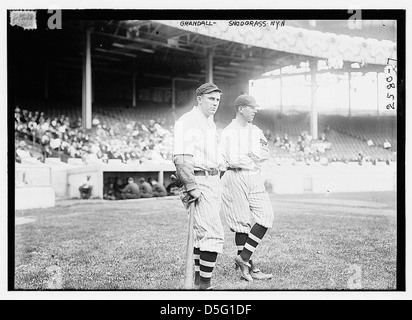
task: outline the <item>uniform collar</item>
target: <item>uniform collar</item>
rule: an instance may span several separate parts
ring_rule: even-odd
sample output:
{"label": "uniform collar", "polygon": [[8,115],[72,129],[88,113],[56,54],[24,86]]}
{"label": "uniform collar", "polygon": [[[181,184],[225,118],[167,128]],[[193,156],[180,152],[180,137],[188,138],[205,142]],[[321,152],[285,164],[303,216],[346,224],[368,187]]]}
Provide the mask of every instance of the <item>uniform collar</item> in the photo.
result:
{"label": "uniform collar", "polygon": [[251,124],[247,122],[245,126],[241,126],[239,122],[235,119],[232,119],[232,123],[233,125],[238,127],[242,129],[245,129],[249,127],[250,125],[251,127]]}

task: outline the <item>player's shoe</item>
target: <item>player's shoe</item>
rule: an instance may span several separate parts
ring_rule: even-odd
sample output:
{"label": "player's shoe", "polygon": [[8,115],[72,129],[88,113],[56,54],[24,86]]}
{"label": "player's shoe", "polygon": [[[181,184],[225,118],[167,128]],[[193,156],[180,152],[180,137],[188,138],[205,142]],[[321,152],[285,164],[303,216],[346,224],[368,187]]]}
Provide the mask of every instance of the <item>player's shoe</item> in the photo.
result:
{"label": "player's shoe", "polygon": [[250,274],[253,279],[260,280],[267,280],[273,278],[273,274],[268,274],[264,273],[258,268],[253,264],[252,260],[249,261],[249,262],[251,266],[250,270]]}
{"label": "player's shoe", "polygon": [[242,278],[248,281],[253,281],[253,279],[250,274],[250,270],[251,266],[248,262],[246,262],[242,259],[240,255],[237,255],[235,259],[236,266],[237,265],[240,269]]}
{"label": "player's shoe", "polygon": [[215,287],[213,286],[209,286],[209,287],[202,289],[199,288],[199,290],[202,290],[211,291],[215,290]]}
{"label": "player's shoe", "polygon": [[210,285],[206,287],[200,285],[196,288],[198,288],[198,290],[214,290],[215,288],[215,286]]}

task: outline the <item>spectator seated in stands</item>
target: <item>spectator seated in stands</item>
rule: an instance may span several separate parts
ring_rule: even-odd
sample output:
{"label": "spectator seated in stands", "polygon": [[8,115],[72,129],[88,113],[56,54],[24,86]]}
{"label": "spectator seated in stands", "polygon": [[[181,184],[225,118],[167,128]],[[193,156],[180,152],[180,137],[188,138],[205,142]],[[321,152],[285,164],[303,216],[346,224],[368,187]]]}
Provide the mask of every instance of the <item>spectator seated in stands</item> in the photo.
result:
{"label": "spectator seated in stands", "polygon": [[54,137],[54,138],[51,139],[50,143],[50,147],[55,150],[59,150],[61,145],[62,141],[58,136],[57,133]]}
{"label": "spectator seated in stands", "polygon": [[373,143],[372,139],[368,139],[367,141],[367,145],[370,147],[374,146],[374,141]]}
{"label": "spectator seated in stands", "polygon": [[18,123],[20,122],[21,112],[21,110],[18,105],[16,105],[15,110],[15,122]]}
{"label": "spectator seated in stands", "polygon": [[306,143],[306,144],[310,145],[312,141],[313,137],[305,131],[304,133],[303,131],[303,137]]}
{"label": "spectator seated in stands", "polygon": [[140,188],[141,188],[141,197],[144,198],[152,198],[153,196],[153,190],[151,185],[150,185],[143,177],[138,180]]}
{"label": "spectator seated in stands", "polygon": [[80,198],[83,199],[90,199],[92,192],[93,186],[90,180],[91,178],[90,174],[89,176],[88,174],[87,177],[81,184],[79,188],[80,194]]}
{"label": "spectator seated in stands", "polygon": [[168,194],[165,187],[162,184],[151,178],[148,178],[148,183],[151,184],[153,193],[153,197],[164,197]]}
{"label": "spectator seated in stands", "polygon": [[385,139],[384,143],[383,145],[384,149],[390,150],[392,146],[390,142],[389,143],[389,139]]}
{"label": "spectator seated in stands", "polygon": [[297,143],[297,150],[295,151],[301,151],[303,152],[305,148],[305,146],[306,144],[301,135],[299,136],[298,137],[296,145]]}
{"label": "spectator seated in stands", "polygon": [[363,165],[364,164],[366,160],[365,157],[362,152],[359,152],[358,154],[357,161],[359,165]]}
{"label": "spectator seated in stands", "polygon": [[279,135],[277,133],[274,139],[274,146],[276,147],[280,147],[281,145],[281,139]]}
{"label": "spectator seated in stands", "polygon": [[156,121],[152,119],[150,121],[149,119],[149,123],[148,130],[152,133],[154,133],[156,129],[155,127]]}
{"label": "spectator seated in stands", "polygon": [[121,194],[121,199],[137,199],[141,197],[141,194],[140,190],[139,185],[134,182],[134,178],[132,177],[128,177],[127,180],[127,184],[124,188],[120,190]]}
{"label": "spectator seated in stands", "polygon": [[284,136],[281,140],[281,149],[289,149],[290,147],[290,142],[287,134],[284,134]]}
{"label": "spectator seated in stands", "polygon": [[95,116],[94,116],[92,121],[92,125],[94,126],[98,126],[100,124],[100,120]]}
{"label": "spectator seated in stands", "polygon": [[323,142],[327,142],[328,141],[326,137],[326,134],[324,133],[322,133],[319,140]]}
{"label": "spectator seated in stands", "polygon": [[27,145],[25,141],[21,141],[17,144],[16,151],[16,161],[21,162],[22,159],[28,158],[32,158],[32,155],[28,149]]}

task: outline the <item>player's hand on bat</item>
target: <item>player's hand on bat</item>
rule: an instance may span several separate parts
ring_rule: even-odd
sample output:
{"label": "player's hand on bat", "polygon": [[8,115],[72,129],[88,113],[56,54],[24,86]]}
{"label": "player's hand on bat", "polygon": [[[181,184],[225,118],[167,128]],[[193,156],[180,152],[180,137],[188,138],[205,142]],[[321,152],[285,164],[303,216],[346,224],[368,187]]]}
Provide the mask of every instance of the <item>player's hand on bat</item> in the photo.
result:
{"label": "player's hand on bat", "polygon": [[171,176],[170,176],[173,183],[179,188],[183,187],[183,184],[181,180],[177,177],[177,173],[175,174],[171,174]]}
{"label": "player's hand on bat", "polygon": [[193,189],[188,192],[191,197],[191,198],[188,202],[190,203],[195,201],[200,198],[200,197],[202,194],[200,190],[198,189]]}

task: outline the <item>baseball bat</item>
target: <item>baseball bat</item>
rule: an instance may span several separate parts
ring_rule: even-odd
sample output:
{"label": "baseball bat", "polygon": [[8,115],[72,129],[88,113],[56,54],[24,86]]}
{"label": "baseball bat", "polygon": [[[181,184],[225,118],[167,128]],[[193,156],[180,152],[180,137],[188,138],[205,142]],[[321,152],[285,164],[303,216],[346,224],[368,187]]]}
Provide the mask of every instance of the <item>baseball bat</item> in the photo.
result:
{"label": "baseball bat", "polygon": [[194,208],[195,204],[196,203],[192,202],[189,205],[189,221],[188,236],[187,243],[186,260],[186,264],[184,284],[184,289],[192,289],[193,287],[193,271],[194,257],[193,253],[194,247]]}

